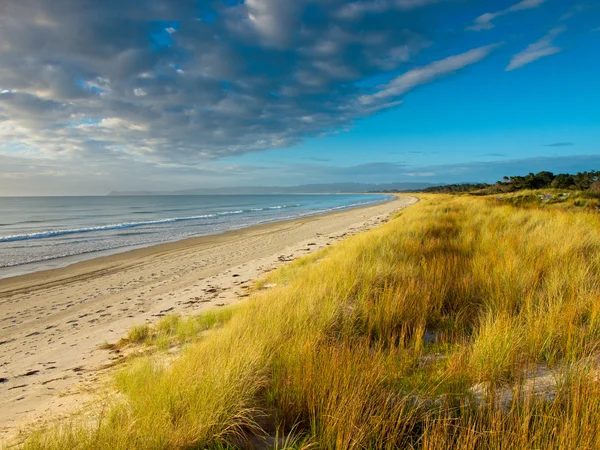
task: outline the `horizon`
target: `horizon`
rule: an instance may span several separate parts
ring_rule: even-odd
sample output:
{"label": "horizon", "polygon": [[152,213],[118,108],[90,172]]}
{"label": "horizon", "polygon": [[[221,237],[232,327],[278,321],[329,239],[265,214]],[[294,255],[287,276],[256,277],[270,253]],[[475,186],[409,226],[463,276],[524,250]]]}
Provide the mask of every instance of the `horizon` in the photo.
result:
{"label": "horizon", "polygon": [[537,172],[572,173],[600,168],[600,89],[600,62],[591,57],[600,52],[600,1],[528,0],[477,2],[473,0],[306,0],[290,3],[273,0],[184,0],[177,3],[161,0],[142,5],[132,1],[63,2],[52,6],[41,0],[5,0],[0,13],[0,196],[104,196],[113,191],[172,191],[266,186],[275,187],[356,182],[361,184],[424,183],[438,185],[458,183],[494,183],[503,177]]}
{"label": "horizon", "polygon": [[[436,187],[487,184],[489,186],[502,183],[501,179],[493,183],[488,183],[476,181],[465,181],[453,183],[429,183],[409,182],[371,183],[348,182],[330,183],[321,183],[285,186],[259,185],[200,188],[171,191],[153,191],[149,190],[131,191],[121,191],[115,190],[102,194],[80,195],[76,194],[66,195],[0,195],[0,198],[45,198],[80,197],[114,197],[165,196],[169,197],[186,196],[273,196],[308,195],[365,194],[406,193],[417,192],[430,187]],[[287,192],[277,192],[276,189],[310,188],[321,187],[339,187],[345,185],[355,185],[364,186],[369,189],[382,188],[378,190],[311,191],[291,190]],[[259,189],[272,189],[273,192],[250,193],[226,192],[237,190],[254,188]],[[193,191],[210,191],[212,192],[199,193]],[[509,178],[521,175],[512,175],[504,178]],[[530,172],[524,175],[531,175],[534,173]],[[389,186],[391,189],[382,189]],[[408,185],[403,187],[400,185]]]}

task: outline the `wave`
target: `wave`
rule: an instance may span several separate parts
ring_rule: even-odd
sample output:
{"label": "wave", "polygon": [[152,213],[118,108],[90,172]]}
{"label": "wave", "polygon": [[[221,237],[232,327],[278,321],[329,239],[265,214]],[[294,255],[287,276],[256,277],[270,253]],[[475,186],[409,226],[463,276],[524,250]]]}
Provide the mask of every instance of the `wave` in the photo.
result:
{"label": "wave", "polygon": [[288,208],[300,207],[302,205],[298,204],[295,204],[291,205],[281,205],[268,207],[262,208],[253,208],[248,211],[253,212],[272,210],[276,210]]}
{"label": "wave", "polygon": [[[286,204],[259,208],[219,212],[209,214],[184,217],[178,217],[144,221],[118,223],[93,227],[51,230],[32,233],[0,236],[0,243],[33,240],[50,238],[67,235],[98,232],[116,230],[137,228],[147,226],[199,220],[261,211],[276,210],[299,207],[302,204]],[[299,217],[344,209],[346,209],[378,203],[382,200],[361,202],[329,208],[310,210],[302,214],[298,214]],[[142,211],[137,213],[146,213],[146,211]],[[273,220],[281,220],[281,218],[277,219]]]}
{"label": "wave", "polygon": [[4,236],[0,236],[0,243],[39,239],[75,234],[125,229],[135,228],[152,225],[156,225],[196,220],[242,214],[253,211],[279,209],[299,206],[301,205],[281,205],[279,206],[248,210],[241,210],[227,211],[203,215],[171,218],[148,221],[130,222],[113,224],[93,227],[55,230],[24,234]]}
{"label": "wave", "polygon": [[132,222],[121,223],[94,227],[69,229],[46,231],[34,233],[16,235],[12,235],[0,237],[0,243],[5,242],[11,242],[27,240],[40,239],[48,238],[66,235],[85,233],[123,229],[135,228],[152,225],[156,225],[213,218],[218,216],[242,213],[244,211],[233,211],[214,214],[162,219],[150,221]]}
{"label": "wave", "polygon": [[[110,234],[108,239],[101,235],[84,235],[67,240],[51,244],[52,254],[40,255],[37,251],[33,254],[27,254],[31,247],[45,247],[50,243],[42,241],[26,242],[22,244],[10,244],[8,258],[0,258],[0,269],[30,264],[41,264],[47,261],[86,255],[101,252],[117,253],[125,249],[138,248],[200,235],[216,234],[229,230],[243,228],[247,226],[258,224],[298,218],[385,202],[394,197],[388,196],[379,196],[375,199],[366,201],[360,201],[344,205],[318,208],[293,212],[250,216],[246,222],[238,221],[218,220],[204,222],[207,226],[180,234],[164,236],[152,229],[127,232],[127,228],[135,228],[150,225],[207,219],[247,213],[254,211],[279,210],[302,206],[300,204],[282,205],[260,208],[230,211],[187,217],[181,217],[141,222],[131,222],[95,227],[52,231],[10,236],[0,236],[0,242],[24,241],[71,234],[123,229],[124,231]],[[146,238],[133,240],[126,239],[128,235],[137,236],[148,233],[152,239]],[[16,250],[16,258],[10,258],[11,252]],[[32,266],[34,271],[43,266]],[[0,278],[3,278],[1,269]]]}
{"label": "wave", "polygon": [[[169,218],[149,221],[129,222],[106,225],[93,227],[55,230],[46,231],[24,234],[0,236],[0,243],[39,239],[75,234],[125,229],[136,228],[146,226],[182,222],[233,215],[243,214],[247,212],[280,209],[301,206],[298,204],[293,205],[281,205],[263,208],[257,208],[249,210],[241,210],[227,211],[203,215]],[[134,213],[137,214],[146,213],[146,211]]]}

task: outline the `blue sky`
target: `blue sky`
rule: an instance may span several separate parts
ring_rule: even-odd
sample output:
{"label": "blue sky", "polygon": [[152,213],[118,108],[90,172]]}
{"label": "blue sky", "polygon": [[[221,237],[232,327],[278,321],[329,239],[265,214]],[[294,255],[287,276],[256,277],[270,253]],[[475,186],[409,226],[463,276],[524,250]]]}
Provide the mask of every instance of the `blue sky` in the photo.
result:
{"label": "blue sky", "polygon": [[10,1],[0,15],[0,105],[0,195],[102,194],[111,190],[174,189],[244,185],[285,185],[344,181],[379,182],[433,182],[494,181],[504,176],[541,170],[564,171],[600,170],[600,1],[553,0],[491,1],[457,0],[328,0],[158,1],[144,7],[132,1],[91,2],[95,7],[71,5],[50,8],[45,1]]}

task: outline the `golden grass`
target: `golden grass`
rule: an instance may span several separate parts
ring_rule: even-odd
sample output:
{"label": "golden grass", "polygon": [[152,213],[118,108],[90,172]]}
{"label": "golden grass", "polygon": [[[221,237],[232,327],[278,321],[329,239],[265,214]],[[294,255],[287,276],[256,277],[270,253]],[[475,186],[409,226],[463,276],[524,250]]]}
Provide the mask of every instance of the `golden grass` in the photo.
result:
{"label": "golden grass", "polygon": [[[286,436],[276,448],[364,449],[420,448],[425,449],[600,448],[600,386],[598,381],[600,330],[600,217],[594,213],[554,209],[518,208],[487,198],[423,195],[420,203],[406,210],[384,226],[349,239],[272,273],[263,284],[277,284],[273,289],[260,291],[226,318],[217,329],[198,341],[192,338],[210,327],[205,320],[168,317],[148,331],[148,336],[176,336],[179,341],[191,342],[179,357],[167,364],[163,353],[137,360],[116,376],[116,385],[122,397],[93,423],[70,424],[32,436],[25,449],[165,449],[258,447],[261,437]],[[544,366],[557,381],[538,396],[530,378]]]}

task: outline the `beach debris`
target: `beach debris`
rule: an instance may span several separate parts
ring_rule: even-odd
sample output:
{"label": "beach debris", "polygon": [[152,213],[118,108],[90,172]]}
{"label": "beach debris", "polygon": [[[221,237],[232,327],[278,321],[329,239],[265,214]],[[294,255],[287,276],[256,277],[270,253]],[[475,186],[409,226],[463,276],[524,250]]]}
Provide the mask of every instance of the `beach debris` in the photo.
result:
{"label": "beach debris", "polygon": [[9,381],[8,378],[6,378],[2,377],[1,379],[0,377],[0,383],[5,383]]}
{"label": "beach debris", "polygon": [[68,377],[66,376],[62,376],[64,377],[60,377],[48,380],[41,383],[42,385],[46,385],[53,382],[67,379]]}
{"label": "beach debris", "polygon": [[35,375],[39,373],[39,370],[31,370],[19,376],[20,377],[27,377]]}
{"label": "beach debris", "polygon": [[26,384],[21,385],[15,386],[8,388],[8,390],[12,390],[26,387],[29,385]]}

